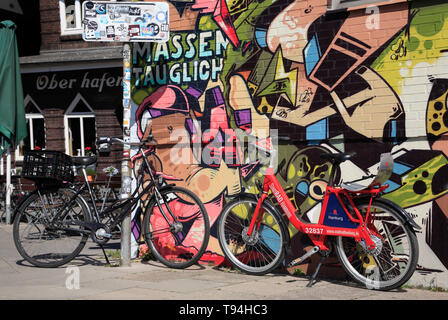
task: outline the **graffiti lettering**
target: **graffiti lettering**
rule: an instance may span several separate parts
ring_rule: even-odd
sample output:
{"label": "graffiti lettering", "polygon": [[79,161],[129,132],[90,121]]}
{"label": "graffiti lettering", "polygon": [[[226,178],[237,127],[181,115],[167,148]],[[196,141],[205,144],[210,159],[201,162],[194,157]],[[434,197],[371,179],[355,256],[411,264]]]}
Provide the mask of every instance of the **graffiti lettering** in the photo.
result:
{"label": "graffiti lettering", "polygon": [[[169,43],[159,43],[152,47],[147,44],[135,44],[133,52],[133,75],[136,80],[135,87],[142,87],[161,85],[170,83],[179,84],[186,84],[190,82],[211,80],[215,81],[220,74],[223,68],[223,59],[219,57],[222,56],[227,46],[228,42],[219,30],[214,32],[208,31],[198,33],[186,33],[174,34]],[[153,62],[154,65],[147,64],[144,68],[138,66],[141,60],[148,62]]]}
{"label": "graffiti lettering", "polygon": [[195,33],[181,33],[173,34],[169,42],[163,43],[158,43],[154,45],[150,43],[136,43],[133,47],[133,64],[138,65],[139,60],[143,60],[147,62],[158,62],[163,57],[166,62],[181,59],[179,58],[193,59],[197,54],[198,58],[203,58],[215,56],[222,56],[226,49],[228,44],[227,38],[223,36],[222,32],[219,29],[214,32],[210,31]]}

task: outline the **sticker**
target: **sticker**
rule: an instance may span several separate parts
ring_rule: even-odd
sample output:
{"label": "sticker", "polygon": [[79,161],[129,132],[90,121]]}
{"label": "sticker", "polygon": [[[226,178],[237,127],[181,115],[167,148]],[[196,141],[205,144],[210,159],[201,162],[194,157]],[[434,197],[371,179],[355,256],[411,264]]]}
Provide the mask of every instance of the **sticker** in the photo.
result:
{"label": "sticker", "polygon": [[90,41],[115,41],[119,42],[142,41],[149,41],[153,42],[166,41],[169,37],[169,8],[167,4],[160,2],[148,4],[132,3],[125,3],[98,1],[90,1],[88,0],[82,3],[82,11],[83,39]]}
{"label": "sticker", "polygon": [[152,21],[154,17],[153,13],[149,11],[145,11],[143,15],[143,21],[148,22]]}
{"label": "sticker", "polygon": [[129,15],[134,16],[140,16],[141,14],[141,9],[137,7],[130,7],[129,10]]}
{"label": "sticker", "polygon": [[156,16],[156,20],[162,23],[167,21],[167,13],[164,11],[161,11],[157,12]]}
{"label": "sticker", "polygon": [[106,34],[107,38],[114,38],[115,36],[115,30],[114,26],[107,26],[106,29]]}
{"label": "sticker", "polygon": [[126,37],[128,36],[128,29],[127,25],[123,24],[120,24],[120,25],[116,27],[117,34],[121,34],[119,35]]}
{"label": "sticker", "polygon": [[152,24],[148,24],[146,27],[142,27],[142,28],[141,32],[143,36],[154,36],[158,34],[159,32],[159,27],[157,24],[151,23]]}
{"label": "sticker", "polygon": [[145,21],[142,17],[137,17],[139,18],[135,18],[134,22],[138,24],[142,24],[146,22]]}
{"label": "sticker", "polygon": [[94,9],[94,5],[95,6],[93,2],[89,1],[85,3],[85,5],[86,9],[90,9],[88,10]]}
{"label": "sticker", "polygon": [[96,9],[96,13],[99,14],[105,14],[107,13],[106,6],[105,4],[97,4]]}
{"label": "sticker", "polygon": [[88,10],[85,12],[85,16],[90,18],[92,17],[96,17],[96,12],[92,10]]}
{"label": "sticker", "polygon": [[88,39],[98,39],[100,37],[99,33],[94,31],[95,30],[86,30],[85,33],[85,38]]}
{"label": "sticker", "polygon": [[128,34],[131,38],[132,37],[140,36],[140,26],[138,25],[129,25],[128,30]]}
{"label": "sticker", "polygon": [[97,30],[98,28],[98,23],[94,21],[88,21],[87,25],[86,23],[88,29],[91,30]]}
{"label": "sticker", "polygon": [[161,24],[160,29],[161,27],[161,31],[166,32],[170,31],[169,30],[169,25],[167,24]]}
{"label": "sticker", "polygon": [[128,42],[130,39],[130,37],[126,36],[118,35],[114,37],[114,41],[124,42]]}
{"label": "sticker", "polygon": [[129,119],[131,118],[130,114],[131,115],[130,109],[125,109],[127,110],[124,110],[123,114],[123,118],[125,119]]}
{"label": "sticker", "polygon": [[127,81],[123,81],[123,98],[126,99],[130,99],[130,83]]}
{"label": "sticker", "polygon": [[126,108],[129,106],[130,99],[123,99],[123,107]]}
{"label": "sticker", "polygon": [[98,18],[98,20],[100,23],[101,24],[105,25],[109,24],[109,20],[108,20],[107,16],[100,16],[102,17]]}

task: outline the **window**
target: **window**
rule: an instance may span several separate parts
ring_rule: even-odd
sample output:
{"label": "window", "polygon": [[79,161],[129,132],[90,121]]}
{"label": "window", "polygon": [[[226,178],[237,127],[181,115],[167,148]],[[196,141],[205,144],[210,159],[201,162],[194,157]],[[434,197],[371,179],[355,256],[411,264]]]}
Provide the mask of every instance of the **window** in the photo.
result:
{"label": "window", "polygon": [[35,150],[44,150],[46,146],[45,141],[45,122],[43,114],[41,110],[34,101],[28,94],[24,100],[25,110],[25,116],[27,124],[28,130],[28,136],[21,141],[15,152],[16,160],[22,160],[23,158],[24,151]]}
{"label": "window", "polygon": [[378,3],[386,4],[387,3],[392,3],[403,2],[403,0],[328,0],[327,4],[327,8],[329,11],[334,10],[345,9],[347,8],[360,6]]}
{"label": "window", "polygon": [[96,138],[96,120],[95,115],[92,109],[80,93],[78,94],[69,107],[64,117],[65,133],[65,144],[66,154],[73,156],[82,156],[86,155],[86,151],[90,149],[90,150],[94,151]]}
{"label": "window", "polygon": [[60,17],[61,29],[61,35],[65,35],[82,34],[81,13],[81,5],[84,0],[59,0]]}

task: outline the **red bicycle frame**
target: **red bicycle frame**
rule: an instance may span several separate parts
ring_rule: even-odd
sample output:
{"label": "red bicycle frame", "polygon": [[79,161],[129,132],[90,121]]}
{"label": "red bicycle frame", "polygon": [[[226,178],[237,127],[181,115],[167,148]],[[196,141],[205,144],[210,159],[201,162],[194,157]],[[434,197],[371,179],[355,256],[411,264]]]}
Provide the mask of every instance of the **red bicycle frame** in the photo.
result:
{"label": "red bicycle frame", "polygon": [[[263,201],[267,198],[269,190],[271,191],[289,220],[299,231],[308,235],[315,245],[321,250],[330,250],[325,244],[327,236],[338,236],[353,237],[358,242],[364,239],[367,248],[372,249],[376,247],[370,236],[372,232],[379,236],[370,225],[371,218],[370,213],[370,207],[372,199],[387,188],[387,184],[376,187],[372,186],[364,190],[353,192],[340,187],[334,187],[327,185],[325,193],[318,223],[310,223],[302,220],[296,216],[296,209],[294,205],[286,194],[279,182],[275,176],[272,168],[268,168],[265,175],[263,187],[263,191],[260,197],[248,230],[248,235],[251,236],[254,229],[258,230],[263,215],[262,208]],[[366,216],[363,218],[353,201],[353,196],[356,196],[366,194],[370,195],[370,201],[368,210]],[[346,199],[353,210],[352,214],[342,199]]]}

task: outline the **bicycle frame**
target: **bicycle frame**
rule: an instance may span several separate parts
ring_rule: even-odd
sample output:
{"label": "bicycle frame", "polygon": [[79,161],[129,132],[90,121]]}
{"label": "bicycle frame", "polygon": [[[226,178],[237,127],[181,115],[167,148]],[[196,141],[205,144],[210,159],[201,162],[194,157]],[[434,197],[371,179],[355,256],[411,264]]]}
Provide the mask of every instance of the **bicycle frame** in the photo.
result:
{"label": "bicycle frame", "polygon": [[[370,195],[370,204],[374,197],[386,189],[389,185],[384,185],[377,188],[371,188],[356,192],[351,192],[339,187],[334,187],[327,185],[323,201],[318,224],[304,221],[296,216],[297,211],[294,205],[286,194],[276,177],[273,170],[270,166],[265,175],[262,193],[260,197],[248,230],[248,235],[251,236],[254,229],[259,227],[261,222],[262,213],[260,214],[263,202],[267,197],[270,190],[291,223],[301,232],[307,234],[316,246],[321,250],[329,250],[325,243],[327,236],[336,236],[353,237],[357,242],[363,240],[365,241],[368,248],[375,247],[375,245],[371,239],[367,224],[370,219],[370,206],[367,214],[364,219],[361,214],[353,202],[352,197],[359,194],[366,195]],[[328,222],[328,215],[332,214],[339,215],[338,220],[345,219],[347,226],[343,227],[331,226]],[[351,214],[344,202],[342,201],[342,197],[346,197],[355,215]],[[331,209],[337,212],[330,212]],[[342,215],[348,217],[346,219]]]}
{"label": "bicycle frame", "polygon": [[[80,232],[89,233],[94,232],[93,228],[97,228],[101,223],[100,214],[107,214],[121,208],[121,212],[116,216],[112,218],[112,222],[106,226],[111,230],[117,226],[129,212],[133,210],[139,201],[152,187],[154,190],[152,197],[156,199],[157,206],[167,222],[171,225],[170,220],[162,207],[160,203],[164,203],[165,201],[157,188],[156,177],[157,172],[154,172],[141,146],[140,145],[139,151],[136,153],[141,155],[143,159],[143,165],[140,170],[149,172],[150,178],[151,179],[150,183],[139,192],[140,187],[143,187],[145,182],[142,173],[137,182],[137,187],[130,196],[130,197],[117,205],[114,205],[98,212],[97,203],[92,189],[88,180],[85,168],[81,166],[81,170],[83,174],[84,182],[82,186],[71,196],[67,206],[59,210],[50,222],[55,221],[66,214],[65,209],[70,206],[77,197],[87,189],[91,201],[93,205],[93,213],[83,197],[80,198],[86,203],[85,204],[89,212],[90,218],[94,218],[92,222],[85,222],[79,223],[91,229]],[[170,210],[169,206],[164,206],[167,210],[174,222],[178,222],[175,216]],[[164,177],[163,173],[159,173]],[[71,228],[63,228],[67,230]],[[75,230],[79,232],[81,230]]]}

